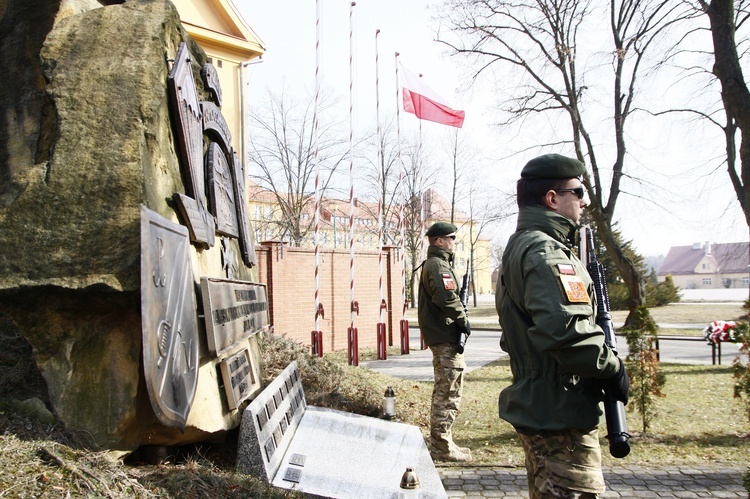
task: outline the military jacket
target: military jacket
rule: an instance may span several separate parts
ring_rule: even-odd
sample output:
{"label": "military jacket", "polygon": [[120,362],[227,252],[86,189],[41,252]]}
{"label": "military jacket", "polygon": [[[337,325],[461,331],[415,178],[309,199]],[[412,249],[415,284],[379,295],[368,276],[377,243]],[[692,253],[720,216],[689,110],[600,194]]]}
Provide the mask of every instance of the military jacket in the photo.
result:
{"label": "military jacket", "polygon": [[592,429],[598,426],[601,410],[598,403],[603,399],[602,380],[612,376],[620,369],[616,356],[604,343],[604,333],[595,322],[596,303],[592,282],[585,267],[565,243],[576,228],[573,221],[544,207],[523,207],[519,214],[517,230],[510,238],[503,256],[502,272],[496,295],[496,306],[502,327],[501,348],[509,354],[513,378],[513,384],[501,391],[499,398],[499,416],[516,427],[538,430]]}
{"label": "military jacket", "polygon": [[427,258],[423,264],[420,278],[418,302],[418,320],[421,331],[427,346],[443,343],[457,343],[459,338],[459,327],[466,325],[466,316],[459,297],[460,285],[452,266],[453,254],[445,249],[430,244],[427,253]]}

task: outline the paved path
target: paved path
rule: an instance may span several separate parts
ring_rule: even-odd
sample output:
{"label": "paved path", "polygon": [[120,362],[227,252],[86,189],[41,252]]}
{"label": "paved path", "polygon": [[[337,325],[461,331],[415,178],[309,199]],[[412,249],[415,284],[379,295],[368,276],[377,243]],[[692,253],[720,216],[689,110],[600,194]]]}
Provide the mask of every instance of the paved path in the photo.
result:
{"label": "paved path", "polygon": [[[742,483],[742,476],[750,469],[739,462],[735,467],[692,466],[688,467],[662,466],[649,467],[625,466],[603,469],[608,490],[600,497],[607,498],[694,498],[710,497],[731,498],[750,498]],[[528,498],[525,469],[513,467],[456,466],[438,463],[438,470],[449,497],[492,498],[496,497],[519,498]],[[396,377],[421,381],[433,381],[432,356],[429,349],[419,351],[419,330],[413,327],[410,331],[411,354],[392,356],[384,361],[366,361],[360,365]],[[500,330],[474,328],[465,352],[468,371],[481,367],[505,355],[498,346]],[[662,361],[669,361],[668,345],[662,345]],[[705,349],[705,363],[711,364],[710,346],[702,345]],[[672,361],[686,361],[683,357]]]}
{"label": "paved path", "polygon": [[[678,467],[672,466],[647,467],[635,466],[623,466],[615,468],[604,468],[604,475],[608,490],[600,497],[605,498],[701,498],[705,497],[726,498],[746,498],[750,497],[742,484],[742,475],[748,469],[739,466],[727,469],[707,466]],[[493,467],[437,467],[448,497],[499,498],[528,498],[525,469],[521,468]]]}

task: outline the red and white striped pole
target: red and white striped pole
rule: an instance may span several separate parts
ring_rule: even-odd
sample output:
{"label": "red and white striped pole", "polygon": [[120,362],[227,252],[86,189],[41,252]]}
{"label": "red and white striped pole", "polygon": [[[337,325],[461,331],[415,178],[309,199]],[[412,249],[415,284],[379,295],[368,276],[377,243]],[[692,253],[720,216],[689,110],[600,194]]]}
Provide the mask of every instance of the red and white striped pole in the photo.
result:
{"label": "red and white striped pole", "polygon": [[354,287],[354,177],[354,38],[354,8],[357,2],[351,2],[350,7],[350,20],[349,43],[350,54],[349,61],[349,74],[350,78],[349,87],[350,104],[349,109],[350,132],[349,136],[350,176],[349,231],[350,265],[350,327],[348,331],[348,349],[349,353],[348,358],[349,365],[358,365],[358,334],[355,325],[355,315],[359,310],[358,304],[355,300]]}
{"label": "red and white striped pole", "polygon": [[396,100],[397,151],[397,157],[399,165],[399,176],[398,187],[401,192],[401,202],[399,203],[398,220],[401,272],[401,294],[403,307],[402,312],[402,318],[400,322],[401,354],[409,354],[410,349],[409,342],[409,326],[408,321],[404,317],[408,304],[406,296],[405,251],[405,235],[404,212],[404,204],[406,201],[405,189],[403,181],[404,175],[404,167],[402,159],[401,143],[400,100],[400,87],[398,65],[399,52],[395,52]]}
{"label": "red and white striped pole", "polygon": [[315,314],[314,329],[311,334],[312,351],[313,355],[323,356],[323,334],[319,326],[319,319],[324,316],[324,310],[319,298],[319,282],[320,260],[319,254],[320,240],[319,226],[320,214],[319,165],[318,166],[319,147],[319,111],[321,80],[320,68],[321,64],[321,15],[320,0],[316,0],[316,57],[315,80],[315,93],[313,130],[314,144],[315,193],[314,206],[315,211],[314,218],[314,253],[315,261],[314,286]]}
{"label": "red and white striped pole", "polygon": [[[379,321],[376,328],[377,356],[378,360],[384,360],[387,358],[386,335],[386,325],[384,321],[384,312],[387,308],[387,304],[384,298],[383,286],[383,199],[385,195],[385,191],[382,158],[382,149],[381,130],[379,116],[379,109],[380,105],[379,96],[379,69],[378,36],[381,30],[377,29],[375,33],[375,79],[376,101],[377,172],[378,185],[380,191],[378,195],[378,235],[379,257]],[[392,334],[388,343],[392,346]]]}

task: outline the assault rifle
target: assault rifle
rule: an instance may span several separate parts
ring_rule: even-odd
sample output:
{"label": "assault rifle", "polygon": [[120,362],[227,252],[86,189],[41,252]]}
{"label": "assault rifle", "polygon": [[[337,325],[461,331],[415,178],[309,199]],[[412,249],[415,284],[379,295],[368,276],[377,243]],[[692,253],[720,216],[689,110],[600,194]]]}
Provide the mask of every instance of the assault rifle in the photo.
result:
{"label": "assault rifle", "polygon": [[[579,254],[582,260],[586,263],[588,272],[592,278],[598,306],[597,308],[596,323],[604,331],[605,343],[617,356],[617,348],[615,330],[611,316],[604,267],[596,258],[593,234],[590,227],[586,226],[581,228]],[[604,406],[607,429],[606,437],[609,441],[610,454],[616,458],[623,458],[629,454],[630,448],[624,405],[610,391],[605,389]]]}
{"label": "assault rifle", "polygon": [[[471,281],[470,266],[470,262],[467,262],[467,270],[462,279],[462,283],[459,295],[460,300],[463,306],[468,325],[468,310],[469,290]],[[463,353],[470,331],[465,330],[460,333],[457,349],[458,353]]]}

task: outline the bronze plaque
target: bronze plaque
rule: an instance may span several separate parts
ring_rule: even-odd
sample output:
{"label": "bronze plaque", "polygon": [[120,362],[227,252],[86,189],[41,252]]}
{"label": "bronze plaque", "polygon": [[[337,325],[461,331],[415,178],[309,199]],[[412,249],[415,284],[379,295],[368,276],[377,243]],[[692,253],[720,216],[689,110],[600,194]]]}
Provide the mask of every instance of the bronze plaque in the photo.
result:
{"label": "bronze plaque", "polygon": [[249,351],[247,348],[227,358],[220,363],[220,368],[223,380],[228,403],[228,409],[234,410],[245,400],[252,394],[253,385],[255,384]]}
{"label": "bronze plaque", "polygon": [[222,354],[230,349],[240,341],[270,326],[265,285],[244,281],[235,281],[215,278],[201,277],[201,290],[206,327],[208,350],[215,355]]}
{"label": "bronze plaque", "polygon": [[243,261],[249,268],[256,264],[256,258],[252,230],[247,213],[247,199],[245,179],[246,177],[244,168],[238,157],[236,152],[232,151],[231,157],[234,180],[236,202],[240,245]]}
{"label": "bronze plaque", "polygon": [[141,211],[141,303],[144,375],[152,407],[159,420],[165,425],[183,430],[196,392],[198,378],[199,338],[193,273],[191,267],[190,245],[187,229],[142,206]]}
{"label": "bronze plaque", "polygon": [[188,228],[191,241],[205,247],[212,247],[215,243],[215,222],[214,217],[195,200],[181,193],[175,193],[173,197],[178,209],[178,211]]}
{"label": "bronze plaque", "polygon": [[203,131],[209,137],[220,144],[223,150],[227,152],[231,150],[231,135],[229,127],[220,109],[214,103],[203,101],[200,103],[203,117]]}
{"label": "bronze plaque", "polygon": [[202,114],[192,70],[191,56],[184,41],[179,47],[173,66],[168,76],[168,84],[170,99],[176,119],[175,125],[178,150],[187,179],[186,186],[187,192],[197,201],[199,206],[205,207],[205,178],[203,166],[203,131]]}
{"label": "bronze plaque", "polygon": [[211,93],[212,98],[218,106],[222,106],[222,96],[218,74],[214,65],[210,63],[206,63],[201,70],[201,75],[205,86]]}
{"label": "bronze plaque", "polygon": [[239,234],[237,217],[236,200],[234,189],[234,181],[230,167],[222,150],[216,142],[209,143],[206,159],[209,185],[209,200],[211,211],[216,218],[216,231],[223,235],[237,238]]}

